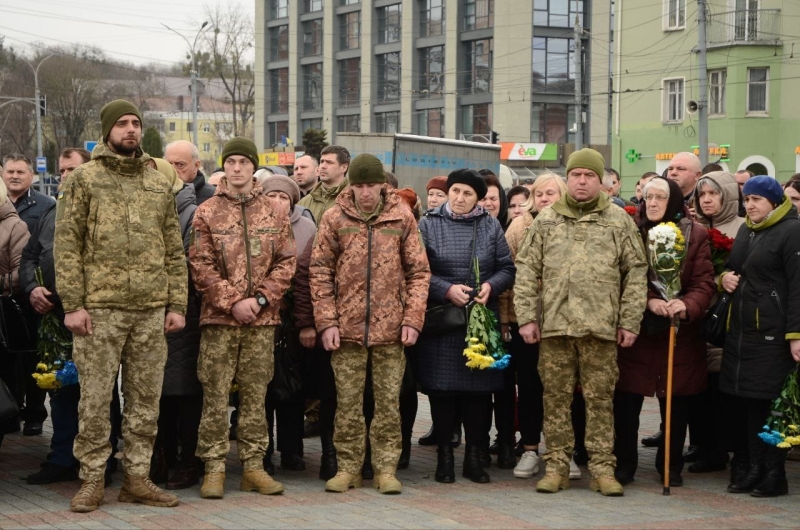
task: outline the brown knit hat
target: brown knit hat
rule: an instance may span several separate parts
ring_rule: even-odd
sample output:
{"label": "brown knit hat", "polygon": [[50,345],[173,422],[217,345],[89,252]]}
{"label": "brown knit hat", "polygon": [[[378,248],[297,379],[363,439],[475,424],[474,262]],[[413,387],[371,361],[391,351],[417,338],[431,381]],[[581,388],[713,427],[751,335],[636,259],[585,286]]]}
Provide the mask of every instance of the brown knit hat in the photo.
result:
{"label": "brown knit hat", "polygon": [[429,180],[426,186],[426,191],[430,191],[432,189],[436,189],[440,190],[446,194],[448,193],[447,180],[447,176],[436,176]]}
{"label": "brown knit hat", "polygon": [[273,191],[279,191],[288,195],[290,199],[292,207],[300,201],[300,191],[298,186],[292,178],[282,175],[274,174],[274,175],[263,180],[262,186],[265,195]]}

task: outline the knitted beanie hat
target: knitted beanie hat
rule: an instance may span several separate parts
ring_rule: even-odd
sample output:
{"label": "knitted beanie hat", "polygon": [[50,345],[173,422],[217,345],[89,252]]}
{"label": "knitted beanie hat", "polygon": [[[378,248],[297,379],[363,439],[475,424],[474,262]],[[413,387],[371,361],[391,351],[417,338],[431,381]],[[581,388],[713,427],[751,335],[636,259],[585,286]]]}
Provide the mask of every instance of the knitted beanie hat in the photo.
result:
{"label": "knitted beanie hat", "polygon": [[478,200],[482,200],[486,196],[488,189],[486,182],[482,176],[476,170],[470,169],[458,169],[449,174],[446,181],[448,190],[456,183],[464,184],[471,187],[476,193]]}
{"label": "knitted beanie hat", "polygon": [[601,180],[603,178],[605,163],[603,156],[596,150],[589,148],[585,148],[574,152],[569,156],[566,168],[567,176],[571,170],[576,168],[589,169],[595,172]]}
{"label": "knitted beanie hat", "polygon": [[779,205],[783,202],[784,196],[784,191],[775,178],[765,175],[761,175],[750,178],[745,184],[742,191],[743,195],[757,195],[765,198],[774,204]]}
{"label": "knitted beanie hat", "polygon": [[265,195],[273,191],[277,191],[285,193],[290,199],[292,207],[300,201],[300,191],[298,186],[291,177],[275,174],[274,175],[265,179],[262,183],[263,190]]}
{"label": "knitted beanie hat", "polygon": [[448,189],[447,180],[447,176],[437,176],[430,179],[426,186],[426,191],[430,191],[432,189],[437,189],[447,194]]}
{"label": "knitted beanie hat", "polygon": [[118,99],[108,103],[101,108],[100,114],[101,126],[103,141],[106,141],[111,130],[120,117],[130,114],[136,116],[142,122],[142,117],[138,108],[133,104],[126,100]]}
{"label": "knitted beanie hat", "polygon": [[239,155],[247,158],[254,164],[254,169],[258,167],[258,151],[254,142],[248,138],[240,137],[234,137],[226,142],[223,148],[222,155],[222,163],[224,164],[226,159],[233,155]]}
{"label": "knitted beanie hat", "polygon": [[369,154],[360,154],[351,161],[348,172],[349,183],[352,185],[357,184],[377,183],[381,184],[386,182],[386,178],[383,165],[379,159],[373,155]]}

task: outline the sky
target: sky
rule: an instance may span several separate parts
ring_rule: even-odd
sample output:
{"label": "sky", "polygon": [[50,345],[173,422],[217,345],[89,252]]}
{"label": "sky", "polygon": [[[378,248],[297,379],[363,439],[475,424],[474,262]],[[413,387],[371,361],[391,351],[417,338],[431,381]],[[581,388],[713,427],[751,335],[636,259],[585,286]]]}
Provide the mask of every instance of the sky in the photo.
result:
{"label": "sky", "polygon": [[203,21],[204,6],[240,4],[247,14],[254,13],[254,0],[49,0],[0,0],[0,35],[5,38],[4,45],[31,55],[38,46],[80,44],[96,46],[104,51],[110,58],[141,65],[153,63],[167,65],[183,61],[189,47],[182,38],[166,29],[162,24],[166,24],[186,36],[192,42]]}

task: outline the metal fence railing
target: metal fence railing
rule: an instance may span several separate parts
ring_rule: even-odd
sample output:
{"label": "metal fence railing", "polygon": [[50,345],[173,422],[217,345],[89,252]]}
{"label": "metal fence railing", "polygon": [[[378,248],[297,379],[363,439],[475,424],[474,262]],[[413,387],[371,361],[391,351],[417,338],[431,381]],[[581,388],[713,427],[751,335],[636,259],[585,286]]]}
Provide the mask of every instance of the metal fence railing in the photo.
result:
{"label": "metal fence railing", "polygon": [[780,9],[753,9],[724,12],[708,15],[707,30],[707,40],[709,44],[714,45],[745,43],[751,43],[768,44],[780,41],[781,26]]}

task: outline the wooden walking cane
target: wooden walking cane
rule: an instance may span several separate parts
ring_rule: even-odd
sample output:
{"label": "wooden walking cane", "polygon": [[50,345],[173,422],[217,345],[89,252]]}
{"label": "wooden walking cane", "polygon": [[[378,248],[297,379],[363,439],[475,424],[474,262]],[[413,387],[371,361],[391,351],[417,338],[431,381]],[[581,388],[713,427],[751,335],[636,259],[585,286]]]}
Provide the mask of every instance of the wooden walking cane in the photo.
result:
{"label": "wooden walking cane", "polygon": [[672,392],[673,376],[673,367],[676,333],[677,315],[670,320],[670,330],[668,354],[667,376],[666,389],[666,421],[664,439],[663,441],[665,458],[664,463],[664,482],[662,495],[670,496],[670,451],[671,429]]}

